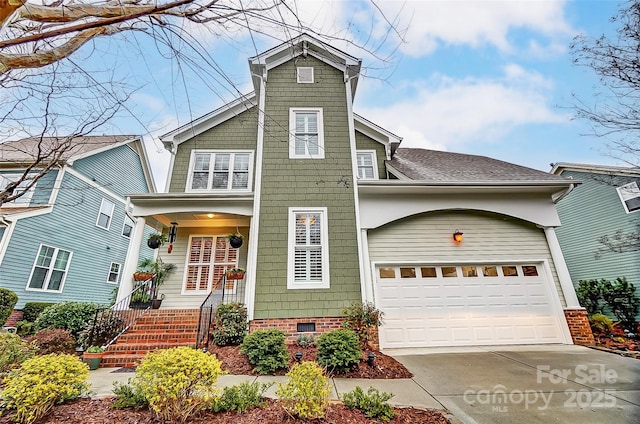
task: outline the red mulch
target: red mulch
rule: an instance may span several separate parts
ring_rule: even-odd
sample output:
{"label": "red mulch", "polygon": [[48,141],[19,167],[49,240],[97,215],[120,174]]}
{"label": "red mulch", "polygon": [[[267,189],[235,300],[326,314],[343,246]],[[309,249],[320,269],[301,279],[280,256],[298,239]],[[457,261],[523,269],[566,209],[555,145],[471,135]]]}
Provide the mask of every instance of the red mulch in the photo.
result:
{"label": "red mulch", "polygon": [[[333,403],[327,408],[325,419],[305,420],[292,419],[274,400],[267,399],[264,407],[254,409],[242,414],[232,413],[218,413],[206,412],[198,415],[187,421],[191,424],[253,424],[276,423],[337,424],[380,424],[379,420],[367,419],[359,410],[351,410],[339,403]],[[113,423],[122,424],[156,424],[161,423],[150,410],[116,409],[110,407],[112,399],[91,400],[87,398],[57,406],[45,417],[36,424],[66,424],[70,423],[97,424]],[[397,415],[388,423],[393,424],[450,424],[449,420],[441,413],[437,411],[408,408],[395,408]],[[0,417],[0,423],[10,423],[13,414],[9,413]]]}
{"label": "red mulch", "polygon": [[[392,379],[411,378],[413,375],[401,364],[393,358],[377,351],[373,351],[376,356],[373,367],[369,366],[367,362],[367,356],[370,351],[368,350],[363,353],[362,361],[346,374],[334,375],[338,377],[372,379]],[[256,375],[253,370],[253,366],[249,363],[247,356],[241,353],[238,346],[230,346],[222,347],[211,345],[208,352],[214,353],[222,363],[222,368],[231,374]],[[295,357],[296,350],[303,353],[302,361],[315,361],[317,353],[317,347],[302,348],[295,345],[288,345],[290,356],[290,367],[296,362]],[[284,375],[288,370],[280,370],[274,375]]]}

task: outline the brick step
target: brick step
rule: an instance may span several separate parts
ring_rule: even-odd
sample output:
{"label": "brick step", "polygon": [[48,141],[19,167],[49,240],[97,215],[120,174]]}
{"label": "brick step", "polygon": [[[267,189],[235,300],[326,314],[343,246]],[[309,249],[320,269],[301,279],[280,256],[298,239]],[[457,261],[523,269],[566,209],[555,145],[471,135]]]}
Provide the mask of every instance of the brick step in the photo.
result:
{"label": "brick step", "polygon": [[161,310],[149,310],[142,316],[171,317],[194,316],[199,316],[199,309],[175,310],[165,310],[159,309]]}
{"label": "brick step", "polygon": [[102,360],[100,364],[100,368],[111,368],[132,367],[136,366],[139,362],[146,355],[132,354],[127,355],[122,354],[118,355],[105,355]]}
{"label": "brick step", "polygon": [[168,342],[150,343],[127,343],[110,345],[106,352],[108,355],[131,354],[144,354],[150,351],[153,351],[161,349],[167,349],[182,346],[195,346],[195,338],[193,339],[188,339],[178,340],[174,342],[166,341]]}
{"label": "brick step", "polygon": [[127,332],[118,338],[117,344],[124,343],[139,343],[142,341],[167,340],[172,339],[178,339],[191,338],[195,340],[197,335],[196,331],[183,331],[181,332],[159,332],[155,333],[131,332]]}
{"label": "brick step", "polygon": [[196,325],[182,326],[184,325],[175,325],[135,325],[130,328],[126,333],[136,333],[140,334],[155,333],[176,333],[193,332],[197,332],[198,326]]}

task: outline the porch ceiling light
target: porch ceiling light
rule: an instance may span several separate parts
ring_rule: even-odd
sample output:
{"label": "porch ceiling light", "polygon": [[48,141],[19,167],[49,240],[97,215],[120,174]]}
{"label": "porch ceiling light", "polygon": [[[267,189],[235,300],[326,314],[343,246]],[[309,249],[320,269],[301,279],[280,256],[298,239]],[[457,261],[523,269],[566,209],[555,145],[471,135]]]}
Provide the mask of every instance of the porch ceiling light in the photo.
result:
{"label": "porch ceiling light", "polygon": [[453,234],[453,240],[457,243],[461,243],[463,239],[463,233],[458,230],[456,230]]}
{"label": "porch ceiling light", "polygon": [[215,214],[213,213],[208,213],[206,216],[211,219],[212,218],[216,217],[215,216]]}

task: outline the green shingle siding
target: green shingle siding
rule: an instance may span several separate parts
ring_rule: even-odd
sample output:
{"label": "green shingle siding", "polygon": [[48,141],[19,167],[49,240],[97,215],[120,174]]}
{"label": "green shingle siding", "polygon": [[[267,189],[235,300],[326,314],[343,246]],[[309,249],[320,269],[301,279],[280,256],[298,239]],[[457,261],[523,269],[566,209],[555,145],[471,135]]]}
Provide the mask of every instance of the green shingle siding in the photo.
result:
{"label": "green shingle siding", "polygon": [[[196,136],[181,144],[174,160],[173,172],[168,192],[185,192],[189,164],[192,150],[208,149],[221,150],[251,150],[255,151],[257,140],[257,108],[253,107],[247,111],[243,112],[211,129]],[[254,156],[254,170],[255,168],[255,154]]]}
{"label": "green shingle siding", "polygon": [[81,173],[98,184],[123,197],[128,194],[149,192],[146,182],[140,158],[132,148],[127,145],[118,147],[75,161],[72,168]]}
{"label": "green shingle siding", "polygon": [[598,249],[605,247],[597,241],[604,235],[612,236],[617,231],[628,232],[637,230],[637,223],[640,219],[640,212],[627,214],[615,187],[637,180],[640,185],[640,178],[607,175],[573,171],[563,171],[562,177],[571,177],[582,182],[566,197],[556,205],[562,225],[556,231],[559,242],[573,282],[577,284],[581,279],[613,279],[624,276],[636,286],[637,292],[640,296],[640,251],[619,253],[607,252],[597,256]]}
{"label": "green shingle siding", "polygon": [[385,163],[386,155],[385,146],[365,135],[357,131],[355,132],[356,146],[357,150],[376,150],[376,156],[379,179],[387,179],[386,172]]}
{"label": "green shingle siding", "polygon": [[[311,57],[300,57],[269,71],[266,92],[265,121],[260,220],[260,234],[258,245],[255,315],[256,319],[340,315],[342,309],[353,301],[361,301],[351,157],[345,86],[341,72]],[[330,289],[287,290],[287,249],[288,207],[327,207],[329,237]],[[319,107],[323,109],[325,159],[289,159],[289,111],[290,107]],[[314,66],[315,84],[296,84],[296,66]]]}

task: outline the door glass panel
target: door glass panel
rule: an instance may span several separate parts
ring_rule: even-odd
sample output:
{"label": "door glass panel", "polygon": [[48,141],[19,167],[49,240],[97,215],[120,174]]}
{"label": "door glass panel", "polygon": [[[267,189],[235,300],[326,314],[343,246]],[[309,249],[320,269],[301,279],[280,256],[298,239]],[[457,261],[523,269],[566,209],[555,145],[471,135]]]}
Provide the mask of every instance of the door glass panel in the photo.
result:
{"label": "door glass panel", "polygon": [[522,269],[524,276],[538,276],[538,274],[537,267],[532,265],[530,266],[523,266]]}
{"label": "door glass panel", "polygon": [[477,277],[478,275],[476,266],[464,266],[463,265],[462,270],[463,277]]}
{"label": "door glass panel", "polygon": [[443,277],[457,277],[457,271],[456,267],[442,267],[441,270],[442,268]]}
{"label": "door glass panel", "polygon": [[421,267],[421,274],[422,278],[436,278],[437,276],[435,267]]}
{"label": "door glass panel", "polygon": [[518,276],[517,267],[515,266],[502,266],[503,275],[506,277],[509,277]]}
{"label": "door glass panel", "polygon": [[400,267],[400,272],[401,278],[416,278],[416,273],[415,268],[411,267],[411,268]]}
{"label": "door glass panel", "polygon": [[393,268],[379,268],[379,272],[380,278],[395,278],[395,269]]}

